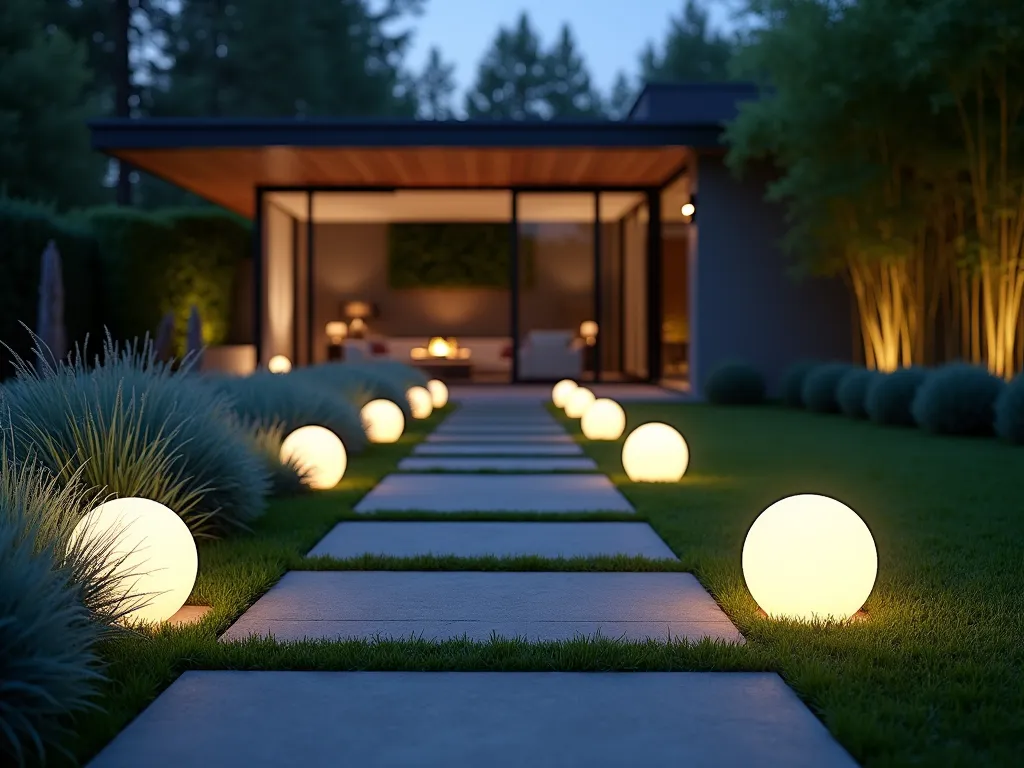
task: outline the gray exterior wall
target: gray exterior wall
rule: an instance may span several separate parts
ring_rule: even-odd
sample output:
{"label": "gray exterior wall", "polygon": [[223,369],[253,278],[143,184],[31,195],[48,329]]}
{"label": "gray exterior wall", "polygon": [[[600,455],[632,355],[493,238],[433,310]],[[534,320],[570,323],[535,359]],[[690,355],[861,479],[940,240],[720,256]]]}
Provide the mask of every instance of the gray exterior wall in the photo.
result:
{"label": "gray exterior wall", "polygon": [[766,375],[770,394],[777,394],[782,371],[799,358],[851,360],[853,349],[851,299],[840,279],[794,278],[789,273],[790,261],[779,245],[785,229],[783,208],[762,200],[768,172],[750,173],[739,182],[724,165],[724,158],[720,153],[699,155],[697,166],[698,194],[697,226],[692,228],[695,241],[690,251],[690,335],[689,362],[692,391],[699,397],[704,380],[717,365],[734,359],[751,363]]}

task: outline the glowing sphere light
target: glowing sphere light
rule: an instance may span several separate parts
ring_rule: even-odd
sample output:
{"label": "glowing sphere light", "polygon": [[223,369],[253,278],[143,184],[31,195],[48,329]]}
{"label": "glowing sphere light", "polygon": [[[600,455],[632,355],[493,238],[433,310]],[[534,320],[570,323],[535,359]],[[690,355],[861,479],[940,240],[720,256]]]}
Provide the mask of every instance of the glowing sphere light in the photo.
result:
{"label": "glowing sphere light", "polygon": [[574,390],[578,388],[578,384],[574,381],[569,379],[564,379],[555,384],[552,390],[552,401],[555,406],[564,409],[569,397]]}
{"label": "glowing sphere light", "polygon": [[69,549],[104,552],[125,607],[132,609],[125,617],[126,621],[162,622],[170,618],[182,607],[192,591],[196,579],[198,564],[196,545],[189,529],[177,514],[167,507],[150,499],[130,497],[111,500],[86,513],[74,528],[69,539]]}
{"label": "glowing sphere light", "polygon": [[613,400],[606,398],[598,398],[584,413],[581,420],[581,429],[585,437],[590,440],[614,441],[620,438],[625,428],[625,414],[620,405]]}
{"label": "glowing sphere light", "polygon": [[449,394],[447,386],[441,381],[437,379],[433,379],[428,382],[428,390],[432,399],[432,407],[436,409],[444,407],[448,403]]}
{"label": "glowing sphere light", "polygon": [[433,409],[432,398],[431,394],[428,389],[418,386],[414,386],[409,389],[406,394],[410,407],[413,418],[418,419],[427,419],[431,414]]}
{"label": "glowing sphere light", "polygon": [[689,452],[687,444],[680,433],[667,424],[652,422],[638,427],[630,433],[623,444],[622,457],[623,468],[631,482],[678,482],[684,475],[689,463]]}
{"label": "glowing sphere light", "polygon": [[567,417],[575,419],[581,418],[589,407],[594,403],[596,399],[593,393],[587,388],[580,386],[573,390],[566,402],[564,412]]}
{"label": "glowing sphere light", "polygon": [[877,574],[877,552],[873,538],[866,524],[851,508],[832,498],[814,494],[800,494],[780,500],[763,511],[748,531],[742,551],[742,569],[747,586],[755,601],[769,617],[799,620],[846,620],[860,610],[872,591]]}
{"label": "glowing sphere light", "polygon": [[397,442],[403,433],[405,424],[405,417],[400,407],[392,401],[383,399],[376,399],[365,404],[361,410],[361,417],[367,437],[371,443],[385,444]]}
{"label": "glowing sphere light", "polygon": [[268,361],[268,369],[271,373],[282,374],[290,372],[292,368],[291,360],[287,356],[281,355],[275,355]]}
{"label": "glowing sphere light", "polygon": [[280,451],[281,461],[285,463],[295,463],[303,473],[310,487],[317,490],[323,490],[335,487],[341,480],[347,467],[347,453],[341,440],[331,431],[322,426],[310,425],[299,428],[288,435],[283,442]]}

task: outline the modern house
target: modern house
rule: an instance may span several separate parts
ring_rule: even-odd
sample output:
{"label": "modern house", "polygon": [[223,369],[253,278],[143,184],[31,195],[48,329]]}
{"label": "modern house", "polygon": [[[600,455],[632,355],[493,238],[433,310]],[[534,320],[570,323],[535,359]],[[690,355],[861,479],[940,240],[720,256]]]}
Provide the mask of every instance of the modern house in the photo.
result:
{"label": "modern house", "polygon": [[639,380],[688,387],[697,394],[710,369],[737,358],[759,366],[772,386],[781,370],[796,358],[850,357],[852,339],[850,298],[839,281],[792,278],[778,241],[785,227],[780,209],[762,200],[768,171],[737,180],[725,166],[721,132],[741,101],[758,97],[752,85],[723,85],[649,85],[624,120],[526,122],[298,119],[178,119],[100,120],[91,124],[93,147],[255,221],[251,335],[241,367],[266,366],[277,355],[299,365],[345,356],[384,355],[483,381],[546,381],[570,375],[605,381]]}

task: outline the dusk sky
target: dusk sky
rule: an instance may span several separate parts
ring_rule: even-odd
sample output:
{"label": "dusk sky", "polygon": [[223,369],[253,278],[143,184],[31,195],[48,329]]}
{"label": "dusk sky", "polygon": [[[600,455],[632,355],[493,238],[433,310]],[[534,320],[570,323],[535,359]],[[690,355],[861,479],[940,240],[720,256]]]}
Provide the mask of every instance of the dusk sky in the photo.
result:
{"label": "dusk sky", "polygon": [[[416,34],[408,63],[417,70],[421,68],[430,47],[435,45],[441,48],[445,59],[455,63],[460,105],[462,91],[475,77],[477,65],[501,25],[512,26],[522,10],[526,10],[546,45],[550,45],[563,22],[570,23],[597,85],[603,92],[607,92],[620,69],[635,73],[638,55],[648,40],[662,41],[670,17],[680,15],[685,0],[512,0],[427,0],[425,14],[416,21]],[[721,27],[728,27],[734,0],[706,0],[714,23]]]}

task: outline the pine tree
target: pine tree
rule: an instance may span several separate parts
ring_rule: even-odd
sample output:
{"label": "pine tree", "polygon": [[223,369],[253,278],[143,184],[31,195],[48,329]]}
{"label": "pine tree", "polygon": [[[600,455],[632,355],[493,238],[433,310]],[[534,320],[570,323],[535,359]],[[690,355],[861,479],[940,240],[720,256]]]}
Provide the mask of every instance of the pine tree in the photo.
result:
{"label": "pine tree", "polygon": [[547,61],[542,51],[540,39],[524,11],[520,16],[514,29],[500,28],[490,48],[479,65],[475,83],[465,96],[466,114],[472,118],[543,119],[550,114],[546,99],[549,83]]}
{"label": "pine tree", "polygon": [[438,48],[434,47],[429,52],[427,62],[421,74],[417,77],[415,86],[419,104],[420,116],[427,119],[440,120],[452,118],[453,112],[452,98],[456,87],[454,79],[454,64],[445,63]]}
{"label": "pine tree", "polygon": [[55,203],[63,207],[94,203],[101,191],[100,182],[103,164],[90,150],[87,120],[96,113],[88,94],[91,76],[87,68],[85,51],[60,29],[47,29],[45,0],[3,0],[0,5],[0,186],[7,195]]}
{"label": "pine tree", "polygon": [[592,84],[590,75],[568,24],[563,24],[557,41],[545,58],[548,82],[545,94],[549,117],[573,117],[596,116],[602,114],[602,108],[600,96]]}

